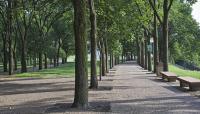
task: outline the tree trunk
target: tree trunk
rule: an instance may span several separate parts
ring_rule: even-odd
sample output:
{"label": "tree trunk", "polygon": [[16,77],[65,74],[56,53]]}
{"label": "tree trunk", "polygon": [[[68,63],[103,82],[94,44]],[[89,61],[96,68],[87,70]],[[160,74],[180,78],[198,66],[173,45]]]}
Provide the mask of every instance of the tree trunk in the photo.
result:
{"label": "tree trunk", "polygon": [[145,64],[144,68],[145,70],[148,69],[148,55],[147,44],[147,40],[148,36],[147,38],[147,33],[145,29],[144,34],[145,39],[144,42],[145,42],[144,45],[145,49],[144,47],[145,52],[144,50],[145,54]]}
{"label": "tree trunk", "polygon": [[112,53],[110,53],[110,69],[112,69]]}
{"label": "tree trunk", "polygon": [[104,42],[105,46],[105,67],[106,73],[110,72],[108,70],[108,48],[107,37],[105,40],[105,44]]}
{"label": "tree trunk", "polygon": [[86,28],[87,30],[86,23],[86,0],[73,0],[74,10],[74,21],[75,47],[75,91],[73,107],[82,108],[87,108],[88,106],[88,75],[87,56],[87,41]]}
{"label": "tree trunk", "polygon": [[137,62],[140,66],[141,64],[141,60],[140,62],[141,55],[140,50],[140,46],[138,37],[136,38],[137,46]]}
{"label": "tree trunk", "polygon": [[163,42],[164,44],[163,39],[162,27],[159,27],[159,33],[158,31],[159,35],[159,41],[158,39],[159,42],[159,46],[158,44],[159,48],[159,61],[163,62]]}
{"label": "tree trunk", "polygon": [[57,52],[57,66],[59,66],[59,61],[60,51],[61,45],[59,40],[59,43],[57,44],[59,44]]}
{"label": "tree trunk", "polygon": [[57,60],[55,55],[53,61],[54,59],[54,67],[58,66],[57,65]]}
{"label": "tree trunk", "polygon": [[46,52],[44,55],[45,59],[45,69],[49,68],[48,67],[48,60]]}
{"label": "tree trunk", "polygon": [[144,66],[145,59],[144,56],[144,50],[145,52],[144,47],[144,43],[145,42],[141,41],[141,65],[144,69],[145,64]]}
{"label": "tree trunk", "polygon": [[96,38],[97,40],[96,36],[97,32],[96,27],[97,29],[96,24],[96,14],[95,9],[94,2],[93,0],[89,0],[90,17],[91,27],[90,35],[91,49],[91,75],[90,84],[90,88],[95,89],[99,88],[98,87],[97,73],[96,72],[97,70],[96,65],[97,67],[96,61],[96,57],[97,43]]}
{"label": "tree trunk", "polygon": [[115,57],[114,59],[114,54],[112,54],[112,67],[113,69],[115,62],[114,64]]}
{"label": "tree trunk", "polygon": [[14,65],[14,69],[16,72],[17,68],[17,58],[16,53],[17,52],[13,51],[13,55]]}
{"label": "tree trunk", "polygon": [[[152,71],[152,65],[151,54],[151,50],[148,50],[148,71]],[[150,38],[151,38],[149,33],[148,35],[147,39],[148,37],[147,42],[149,46],[151,45]]]}
{"label": "tree trunk", "polygon": [[65,58],[62,58],[62,64],[65,64]]}
{"label": "tree trunk", "polygon": [[[157,23],[157,18],[155,12],[154,13],[154,25],[153,23],[154,29],[154,34],[153,32],[154,36],[154,73],[158,72],[157,71],[157,66],[159,62],[159,58],[158,51],[159,53],[158,48],[158,36]],[[154,5],[156,8],[156,0],[154,0]]]}
{"label": "tree trunk", "polygon": [[102,64],[102,76],[105,76],[106,74],[106,66],[105,53],[105,47],[103,42],[101,38],[100,45],[101,43],[101,50]]}
{"label": "tree trunk", "polygon": [[163,69],[164,71],[168,71],[168,14],[169,16],[168,7],[168,0],[164,0],[163,8],[164,12],[163,10],[164,14],[163,21]]}
{"label": "tree trunk", "polygon": [[99,70],[99,79],[101,82],[102,78],[102,61],[101,50],[100,52],[100,56],[99,59],[100,57]]}
{"label": "tree trunk", "polygon": [[39,70],[42,70],[43,66],[42,53],[43,52],[39,52]]}
{"label": "tree trunk", "polygon": [[8,62],[8,56],[7,47],[6,43],[7,45],[6,41],[6,37],[4,38],[3,39],[3,66],[4,72],[7,72],[8,70],[7,66]]}
{"label": "tree trunk", "polygon": [[37,61],[36,58],[37,60],[36,55],[34,52],[33,63],[33,67],[36,67],[37,65]]}
{"label": "tree trunk", "polygon": [[27,68],[26,57],[26,50],[25,43],[26,42],[22,41],[21,50],[21,71],[22,73],[27,72]]}
{"label": "tree trunk", "polygon": [[8,41],[9,55],[9,75],[12,75],[13,71],[13,59],[12,44],[12,1],[10,0],[8,0],[8,9],[7,18],[8,16],[7,22],[8,20],[7,25],[8,23],[7,28],[7,37]]}

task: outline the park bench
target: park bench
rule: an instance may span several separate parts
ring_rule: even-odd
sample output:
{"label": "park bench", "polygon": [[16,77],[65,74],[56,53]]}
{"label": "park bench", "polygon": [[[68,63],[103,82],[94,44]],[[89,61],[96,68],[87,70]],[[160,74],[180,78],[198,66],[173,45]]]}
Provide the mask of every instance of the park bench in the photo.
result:
{"label": "park bench", "polygon": [[178,77],[177,80],[179,80],[180,83],[180,87],[183,87],[181,88],[185,87],[189,87],[189,90],[193,90],[191,91],[196,90],[200,90],[200,80],[195,78],[189,77]]}
{"label": "park bench", "polygon": [[177,75],[175,73],[169,72],[160,72],[161,75],[163,80],[167,79],[168,82],[175,82],[177,78]]}

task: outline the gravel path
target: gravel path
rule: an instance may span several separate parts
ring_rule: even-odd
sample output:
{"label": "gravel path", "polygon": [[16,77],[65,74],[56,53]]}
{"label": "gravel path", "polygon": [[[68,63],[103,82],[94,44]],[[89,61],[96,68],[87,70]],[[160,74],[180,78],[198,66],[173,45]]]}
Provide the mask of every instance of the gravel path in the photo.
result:
{"label": "gravel path", "polygon": [[79,114],[100,114],[98,113],[107,114],[113,113],[128,114],[192,114],[196,114],[200,113],[200,99],[194,97],[188,92],[179,88],[177,82],[173,83],[168,83],[162,81],[153,74],[144,70],[133,62],[127,62],[126,64],[122,64],[117,66],[113,69],[110,72],[99,84],[99,90],[89,90],[89,96],[90,108],[84,111],[82,110],[71,109],[70,106],[73,101],[74,87],[74,79],[72,78],[30,79],[17,79],[13,80],[5,79],[0,79],[0,114],[42,114],[46,113],[55,114],[72,114],[70,113]]}
{"label": "gravel path", "polygon": [[114,88],[112,92],[114,96],[112,98],[111,108],[112,112],[117,112],[123,114],[127,114],[125,113],[132,114],[200,114],[200,99],[192,96],[187,92],[183,92],[186,90],[181,90],[178,86],[179,82],[172,83],[164,82],[159,79],[161,78],[156,77],[156,75],[151,73],[144,70],[142,70],[142,68],[135,64],[133,65],[130,61],[129,63],[117,66],[116,69],[116,75],[113,80],[113,84]]}

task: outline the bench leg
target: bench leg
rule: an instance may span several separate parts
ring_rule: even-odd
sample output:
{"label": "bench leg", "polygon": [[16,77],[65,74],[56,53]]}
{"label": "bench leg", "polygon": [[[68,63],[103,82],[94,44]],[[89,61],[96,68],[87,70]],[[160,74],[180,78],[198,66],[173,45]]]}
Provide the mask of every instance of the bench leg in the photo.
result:
{"label": "bench leg", "polygon": [[189,85],[189,89],[190,91],[194,91],[195,89],[190,83]]}
{"label": "bench leg", "polygon": [[192,91],[200,90],[200,87],[195,85],[189,84],[189,90]]}
{"label": "bench leg", "polygon": [[180,81],[180,86],[181,88],[189,86],[185,83]]}
{"label": "bench leg", "polygon": [[163,81],[165,79],[163,75],[162,78]]}
{"label": "bench leg", "polygon": [[182,82],[180,82],[180,87],[183,88],[184,87]]}
{"label": "bench leg", "polygon": [[177,80],[173,78],[168,78],[168,82],[175,82]]}

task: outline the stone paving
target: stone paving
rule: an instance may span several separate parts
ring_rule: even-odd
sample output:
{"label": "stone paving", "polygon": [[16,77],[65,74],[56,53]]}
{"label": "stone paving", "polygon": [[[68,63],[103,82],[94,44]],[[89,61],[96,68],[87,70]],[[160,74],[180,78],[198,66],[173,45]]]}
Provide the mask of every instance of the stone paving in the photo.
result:
{"label": "stone paving", "polygon": [[124,114],[126,113],[129,114],[196,114],[200,113],[200,99],[192,96],[187,92],[184,91],[186,90],[182,90],[178,87],[180,83],[176,82],[174,83],[164,82],[154,74],[153,74],[142,69],[142,68],[135,64],[128,63],[126,64],[120,65],[116,67],[116,75],[113,80],[113,88],[112,93],[114,93],[112,98],[111,108],[112,112],[116,112]]}
{"label": "stone paving", "polygon": [[30,79],[17,79],[13,80],[3,79],[0,80],[0,114],[42,114],[46,113],[53,114],[108,114],[112,113],[127,114],[200,114],[200,99],[191,95],[191,93],[185,90],[178,87],[179,86],[178,82],[168,83],[170,82],[164,82],[154,74],[144,70],[133,62],[128,62],[125,64],[117,65],[114,69],[113,68],[107,76],[103,77],[103,81],[99,82],[99,90],[89,90],[89,96],[90,108],[87,110],[83,110],[71,109],[70,106],[73,101],[74,89],[74,79],[72,78]]}

